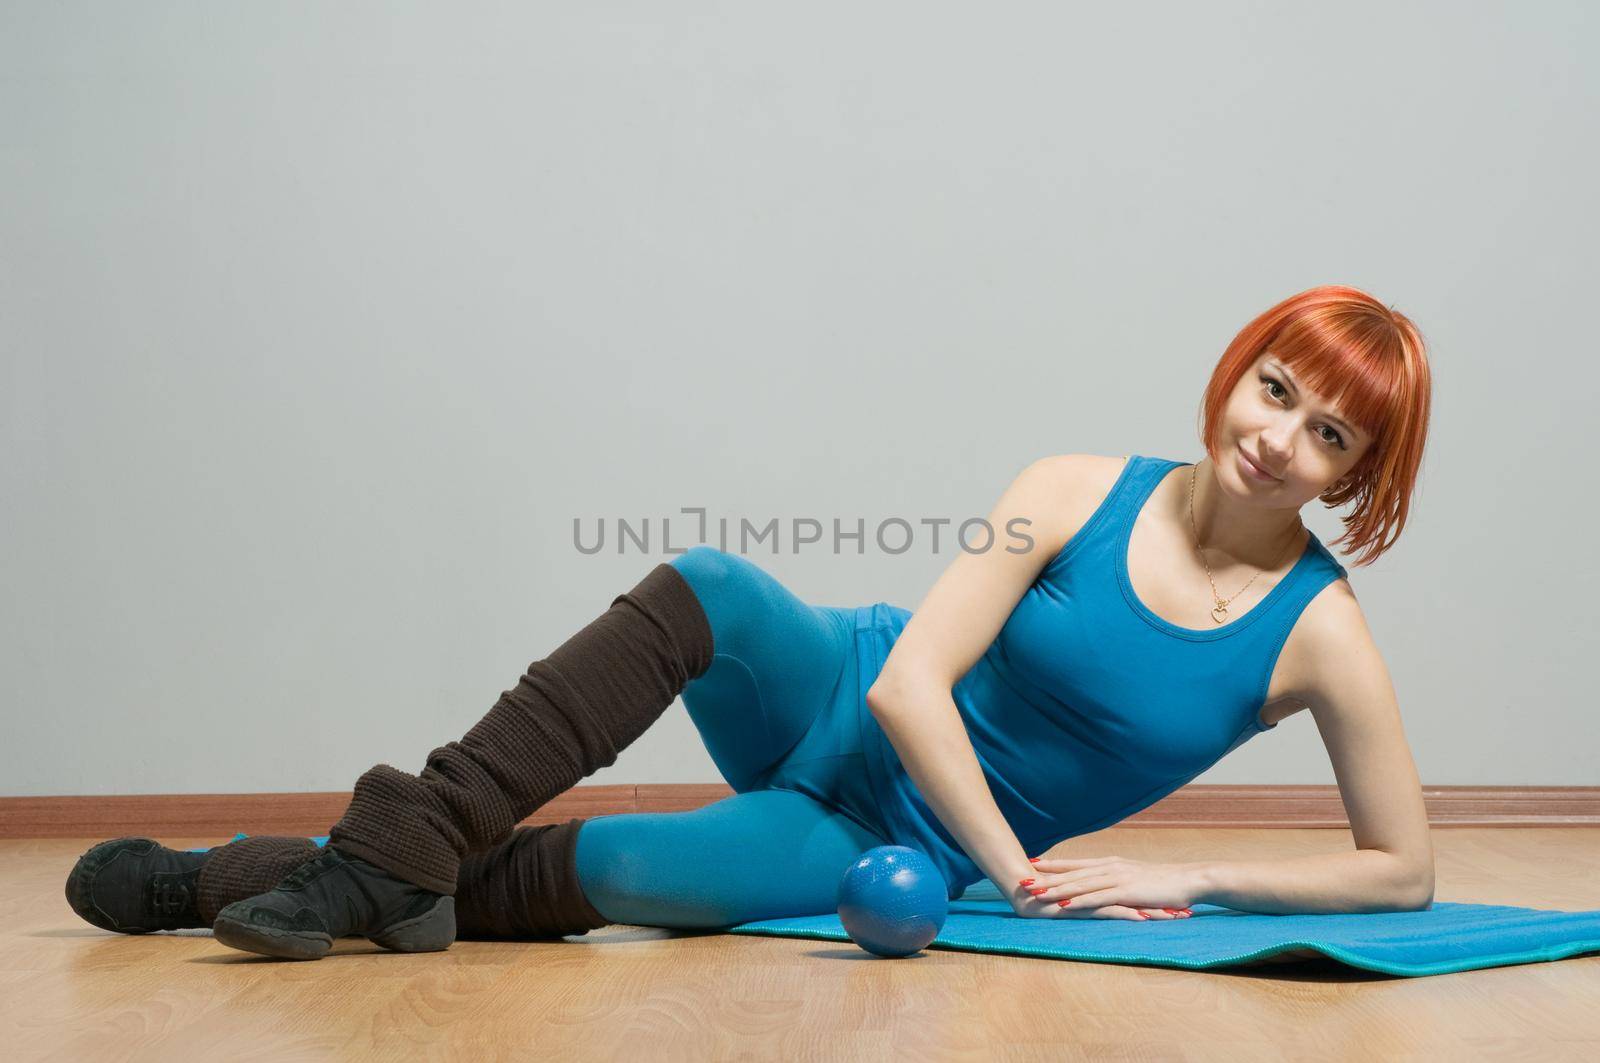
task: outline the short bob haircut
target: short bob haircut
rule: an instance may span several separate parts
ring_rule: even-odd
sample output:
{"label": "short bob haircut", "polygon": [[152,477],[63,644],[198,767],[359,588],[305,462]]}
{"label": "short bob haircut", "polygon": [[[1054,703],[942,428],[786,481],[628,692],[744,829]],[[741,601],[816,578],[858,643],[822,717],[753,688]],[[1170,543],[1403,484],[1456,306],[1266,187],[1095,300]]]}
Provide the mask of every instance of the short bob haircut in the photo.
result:
{"label": "short bob haircut", "polygon": [[1373,440],[1368,451],[1350,472],[1320,496],[1329,509],[1356,499],[1355,509],[1340,518],[1347,529],[1333,544],[1348,543],[1343,553],[1367,552],[1353,564],[1369,565],[1392,546],[1405,526],[1424,451],[1431,407],[1431,376],[1424,339],[1410,319],[1356,288],[1333,285],[1316,287],[1287,298],[1248,323],[1231,342],[1214,369],[1201,403],[1201,440],[1216,462],[1217,434],[1225,405],[1239,379],[1268,350],[1303,382],[1338,407],[1338,411]]}

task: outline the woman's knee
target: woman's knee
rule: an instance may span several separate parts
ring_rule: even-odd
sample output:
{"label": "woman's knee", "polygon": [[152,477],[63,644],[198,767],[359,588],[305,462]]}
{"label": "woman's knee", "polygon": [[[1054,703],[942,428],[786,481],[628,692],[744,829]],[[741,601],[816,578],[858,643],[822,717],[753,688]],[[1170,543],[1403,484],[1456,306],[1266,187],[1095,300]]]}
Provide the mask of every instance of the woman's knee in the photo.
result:
{"label": "woman's knee", "polygon": [[706,545],[697,545],[668,561],[687,581],[706,613],[718,642],[717,653],[727,652],[730,636],[771,612],[775,603],[785,593],[775,579],[754,563],[740,556]]}
{"label": "woman's knee", "polygon": [[690,584],[698,594],[709,592],[745,575],[744,568],[753,564],[743,558],[712,546],[701,544],[689,548],[683,553],[675,556],[668,561]]}

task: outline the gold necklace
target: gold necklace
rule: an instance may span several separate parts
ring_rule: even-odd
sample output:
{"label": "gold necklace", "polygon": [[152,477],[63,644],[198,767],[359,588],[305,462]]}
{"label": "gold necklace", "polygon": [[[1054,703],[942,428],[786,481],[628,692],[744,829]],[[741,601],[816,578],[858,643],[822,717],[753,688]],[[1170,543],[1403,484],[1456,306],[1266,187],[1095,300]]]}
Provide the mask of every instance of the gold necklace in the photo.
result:
{"label": "gold necklace", "polygon": [[[1194,530],[1197,552],[1205,568],[1212,588],[1215,605],[1211,613],[1213,620],[1220,625],[1227,621],[1227,610],[1229,603],[1240,595],[1262,573],[1258,571],[1234,596],[1224,600],[1217,591],[1209,565],[1200,547],[1200,538],[1194,516],[1193,506],[1194,488],[1198,465],[1198,461],[1191,469],[1191,478],[1189,496],[1189,513],[1191,520],[1191,526]],[[1298,522],[1301,529],[1304,522]]]}

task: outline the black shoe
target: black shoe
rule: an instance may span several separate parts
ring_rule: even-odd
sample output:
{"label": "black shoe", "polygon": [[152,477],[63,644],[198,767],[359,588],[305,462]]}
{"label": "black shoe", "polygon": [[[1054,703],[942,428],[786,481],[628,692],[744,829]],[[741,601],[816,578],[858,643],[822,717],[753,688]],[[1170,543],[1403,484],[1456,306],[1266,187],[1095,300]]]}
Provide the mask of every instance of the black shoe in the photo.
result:
{"label": "black shoe", "polygon": [[421,888],[328,844],[321,854],[288,874],[272,891],[229,904],[220,911],[212,927],[217,940],[233,948],[287,959],[318,959],[328,952],[335,937],[360,935],[385,948],[403,952],[445,951],[456,938],[454,898]]}
{"label": "black shoe", "polygon": [[149,838],[124,837],[98,843],[80,857],[66,880],[65,896],[73,910],[88,923],[109,931],[132,934],[205,927],[208,923],[199,916],[196,905],[198,875],[210,852],[196,853],[174,851]]}

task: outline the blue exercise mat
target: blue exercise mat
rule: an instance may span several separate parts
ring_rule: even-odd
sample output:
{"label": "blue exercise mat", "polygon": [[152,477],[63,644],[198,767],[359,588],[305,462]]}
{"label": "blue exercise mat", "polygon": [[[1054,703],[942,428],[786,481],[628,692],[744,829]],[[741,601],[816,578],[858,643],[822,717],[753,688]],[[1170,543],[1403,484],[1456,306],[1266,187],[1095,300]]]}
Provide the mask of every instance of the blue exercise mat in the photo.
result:
{"label": "blue exercise mat", "polygon": [[[1190,919],[1139,921],[1100,919],[1025,919],[1017,917],[993,883],[984,879],[951,903],[947,920],[930,947],[1073,960],[1167,967],[1193,970],[1258,963],[1284,953],[1311,950],[1355,968],[1412,977],[1492,967],[1552,961],[1600,950],[1600,911],[1575,912],[1439,901],[1421,912],[1271,915],[1243,912],[1208,904],[1193,904]],[[728,933],[849,941],[837,914],[752,921],[728,929]],[[324,846],[327,835],[311,839]]]}
{"label": "blue exercise mat", "polygon": [[[325,846],[329,839],[329,836],[315,836],[310,838],[317,846]],[[192,852],[206,852],[215,847],[197,847],[185,851]],[[236,841],[250,836],[245,833],[241,832],[236,834],[229,841]]]}
{"label": "blue exercise mat", "polygon": [[[1423,976],[1490,967],[1557,960],[1600,949],[1600,911],[1575,912],[1436,901],[1427,911],[1390,913],[1273,915],[1243,912],[1208,904],[1194,904],[1188,919],[1136,921],[1103,919],[1026,919],[1017,917],[996,887],[985,879],[951,902],[947,920],[930,947],[1099,962],[1196,969],[1249,964],[1282,953],[1310,949],[1353,967],[1394,975]],[[836,914],[754,921],[731,928],[730,933],[850,941]]]}

